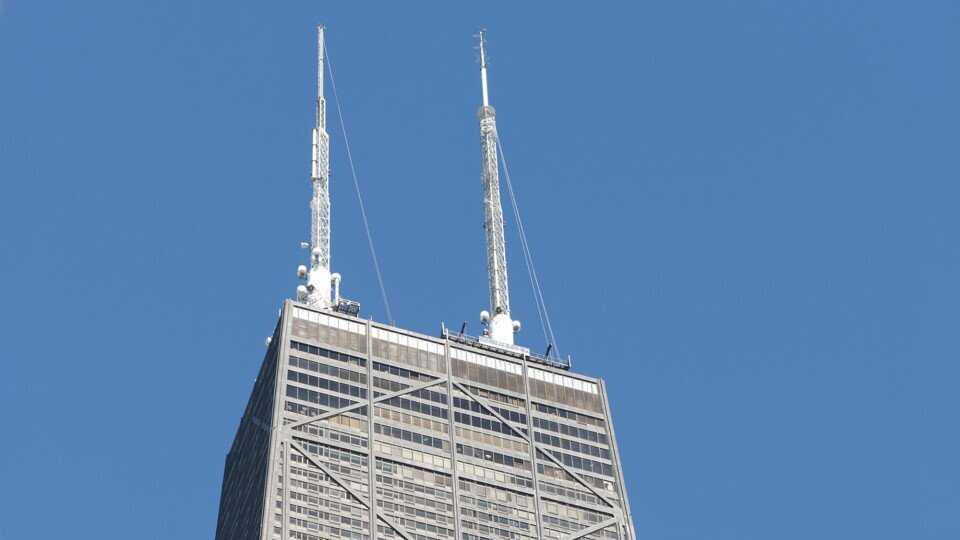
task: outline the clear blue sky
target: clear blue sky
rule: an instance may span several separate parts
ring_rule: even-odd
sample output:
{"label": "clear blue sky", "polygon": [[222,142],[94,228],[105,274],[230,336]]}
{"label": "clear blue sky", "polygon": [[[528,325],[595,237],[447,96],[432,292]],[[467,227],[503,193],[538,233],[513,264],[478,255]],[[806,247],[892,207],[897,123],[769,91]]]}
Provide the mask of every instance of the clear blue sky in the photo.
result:
{"label": "clear blue sky", "polygon": [[[955,2],[642,2],[616,5],[497,2],[357,5],[315,1],[251,2],[0,0],[0,425],[0,538],[192,539],[212,538],[224,459],[283,299],[293,294],[306,231],[316,23],[327,23],[329,47],[395,316],[400,325],[431,334],[469,319],[473,331],[487,298],[482,249],[477,110],[479,87],[471,36],[480,24],[490,29],[492,100],[562,352],[573,354],[577,370],[604,377],[609,384],[638,533],[642,539],[960,539],[960,366],[959,158],[960,6]],[[344,292],[378,320],[384,319],[338,129],[333,129],[333,267],[344,275]],[[543,345],[515,234],[509,237],[515,315],[527,324],[520,340],[539,350]]]}

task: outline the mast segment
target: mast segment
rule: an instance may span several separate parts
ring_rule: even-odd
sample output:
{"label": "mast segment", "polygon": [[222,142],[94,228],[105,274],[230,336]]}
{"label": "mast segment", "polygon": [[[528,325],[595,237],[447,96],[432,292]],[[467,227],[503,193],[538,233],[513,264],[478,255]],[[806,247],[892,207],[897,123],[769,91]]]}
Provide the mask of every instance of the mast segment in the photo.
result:
{"label": "mast segment", "polygon": [[311,173],[312,195],[310,205],[311,217],[310,263],[309,270],[302,265],[298,270],[299,277],[306,279],[307,285],[298,287],[298,299],[311,307],[328,308],[335,306],[339,299],[332,296],[339,296],[331,291],[335,288],[339,289],[340,274],[331,274],[330,240],[331,236],[330,172],[329,153],[329,136],[326,130],[326,104],[324,94],[324,74],[325,46],[324,27],[320,26],[318,32],[317,98],[315,124],[312,134],[312,152]]}
{"label": "mast segment", "polygon": [[519,330],[519,321],[513,321],[510,316],[510,312],[503,215],[500,197],[498,155],[497,150],[497,133],[494,108],[489,105],[485,35],[482,29],[479,33],[479,43],[482,95],[482,105],[478,112],[481,140],[482,162],[482,183],[484,202],[484,224],[490,295],[490,307],[492,314],[485,311],[481,313],[481,321],[488,324],[488,336],[498,342],[513,345],[515,332]]}

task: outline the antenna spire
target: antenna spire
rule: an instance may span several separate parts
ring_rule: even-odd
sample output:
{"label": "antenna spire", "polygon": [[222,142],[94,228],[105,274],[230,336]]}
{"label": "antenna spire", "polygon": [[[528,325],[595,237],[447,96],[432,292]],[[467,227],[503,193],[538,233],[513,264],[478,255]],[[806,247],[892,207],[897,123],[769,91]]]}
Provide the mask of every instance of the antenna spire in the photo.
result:
{"label": "antenna spire", "polygon": [[333,289],[339,290],[339,274],[331,274],[330,245],[331,228],[330,223],[330,209],[329,180],[330,176],[329,157],[329,136],[326,130],[326,104],[324,94],[325,40],[323,25],[317,28],[318,36],[317,93],[315,126],[312,135],[312,150],[311,173],[312,195],[310,204],[311,214],[311,240],[309,245],[310,253],[310,267],[300,266],[297,274],[308,282],[298,287],[298,299],[313,307],[328,308],[334,306],[339,299],[334,297]]}
{"label": "antenna spire", "polygon": [[485,30],[481,29],[478,34],[479,42],[480,61],[481,71],[482,99],[482,107],[489,107],[487,76],[487,66],[485,50]]}
{"label": "antenna spire", "polygon": [[492,340],[513,346],[515,332],[519,330],[519,322],[511,319],[510,314],[503,215],[500,197],[498,152],[497,154],[497,133],[494,108],[489,105],[485,30],[481,29],[478,35],[480,56],[482,100],[482,105],[478,112],[480,127],[482,158],[482,183],[484,199],[484,225],[487,253],[487,266],[489,281],[491,314],[485,311],[481,313],[481,321],[488,324],[488,335]]}

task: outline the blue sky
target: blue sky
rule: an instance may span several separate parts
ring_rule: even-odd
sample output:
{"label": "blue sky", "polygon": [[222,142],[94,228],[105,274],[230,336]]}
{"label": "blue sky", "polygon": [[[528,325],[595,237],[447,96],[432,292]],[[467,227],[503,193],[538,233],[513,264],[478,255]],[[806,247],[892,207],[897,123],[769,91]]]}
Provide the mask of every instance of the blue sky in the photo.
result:
{"label": "blue sky", "polygon": [[[339,91],[395,318],[400,325],[431,334],[467,319],[473,331],[487,300],[482,246],[477,109],[480,92],[471,36],[480,24],[489,28],[492,101],[561,351],[572,354],[577,370],[607,379],[639,537],[650,539],[952,539],[960,537],[960,405],[958,164],[960,7],[956,2],[651,2],[615,4],[449,3],[210,2],[1,0],[0,15],[0,332],[4,342],[0,388],[0,539],[71,537],[177,539],[212,538],[224,458],[283,299],[293,294],[306,231],[316,23],[325,23]],[[346,296],[362,301],[366,315],[385,320],[338,129],[333,129],[333,260]],[[513,225],[509,227],[513,313],[526,323],[520,341],[540,351],[544,346]]]}

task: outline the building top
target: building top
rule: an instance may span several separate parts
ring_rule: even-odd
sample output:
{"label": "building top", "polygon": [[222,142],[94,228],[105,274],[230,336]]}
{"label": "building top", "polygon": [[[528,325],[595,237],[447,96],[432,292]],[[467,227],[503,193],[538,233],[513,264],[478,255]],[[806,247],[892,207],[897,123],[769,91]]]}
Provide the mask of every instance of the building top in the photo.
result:
{"label": "building top", "polygon": [[[536,369],[545,374],[556,374],[559,385],[576,388],[580,385],[571,381],[581,381],[585,383],[598,384],[600,379],[568,371],[571,366],[570,360],[560,360],[533,353],[527,347],[509,346],[485,338],[454,332],[442,326],[440,336],[432,336],[395,326],[366,319],[342,312],[316,308],[291,300],[292,313],[294,317],[343,331],[365,336],[369,324],[372,338],[432,354],[443,355],[442,347],[449,341],[452,351],[462,351],[466,353],[514,365],[518,370],[524,361],[531,364],[531,375]],[[491,364],[491,368],[509,371],[516,369],[504,364]],[[469,356],[460,358],[467,361],[484,362]],[[452,352],[455,358],[459,353]]]}

